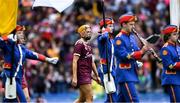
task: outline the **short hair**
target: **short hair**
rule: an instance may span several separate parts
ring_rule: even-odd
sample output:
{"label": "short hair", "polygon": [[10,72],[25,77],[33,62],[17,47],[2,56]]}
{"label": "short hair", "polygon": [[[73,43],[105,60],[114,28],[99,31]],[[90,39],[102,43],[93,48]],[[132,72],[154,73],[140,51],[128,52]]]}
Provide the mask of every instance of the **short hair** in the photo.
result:
{"label": "short hair", "polygon": [[79,27],[77,31],[79,34],[81,33],[88,28],[90,28],[90,26],[88,25],[83,25]]}

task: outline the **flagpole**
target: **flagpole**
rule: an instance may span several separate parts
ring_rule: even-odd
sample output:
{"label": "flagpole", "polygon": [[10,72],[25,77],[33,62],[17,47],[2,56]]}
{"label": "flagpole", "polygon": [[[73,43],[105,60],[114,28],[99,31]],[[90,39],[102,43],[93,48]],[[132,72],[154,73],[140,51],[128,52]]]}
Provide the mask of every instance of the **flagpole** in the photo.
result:
{"label": "flagpole", "polygon": [[[12,65],[11,69],[12,71],[10,73],[10,84],[12,85],[13,80],[12,80],[14,73],[13,67],[14,61],[14,57],[15,43],[17,42],[13,42],[12,47],[12,51],[11,58],[12,56],[11,61],[11,65]],[[14,34],[13,32],[13,38],[15,38],[15,32],[13,30]]]}
{"label": "flagpole", "polygon": [[[108,57],[108,46],[109,34],[108,35],[108,36],[106,44],[106,60],[108,72],[108,81],[110,81],[110,71]],[[104,28],[106,28],[107,24],[106,26],[105,19],[105,11],[104,4],[104,0],[102,0],[102,10],[103,18],[103,22],[104,26],[103,24]],[[112,98],[111,94],[112,93],[108,94],[110,101],[110,103],[112,103]]]}
{"label": "flagpole", "polygon": [[[108,38],[106,44],[106,59],[108,72],[108,81],[110,81],[110,71],[108,59],[108,45],[109,35],[108,33]],[[106,28],[105,17],[105,11],[104,4],[104,0],[102,0],[102,7],[103,13],[102,11],[103,16],[103,20],[104,24],[103,22],[104,26],[103,24],[104,28]]]}

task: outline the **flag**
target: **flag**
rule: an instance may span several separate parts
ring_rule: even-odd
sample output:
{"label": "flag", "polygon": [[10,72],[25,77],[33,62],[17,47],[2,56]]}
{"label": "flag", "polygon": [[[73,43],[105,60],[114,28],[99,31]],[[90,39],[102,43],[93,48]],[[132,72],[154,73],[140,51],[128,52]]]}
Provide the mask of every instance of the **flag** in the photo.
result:
{"label": "flag", "polygon": [[52,7],[56,9],[57,11],[61,12],[71,5],[74,1],[75,0],[35,0],[32,7],[34,7],[32,8],[41,6],[48,7]]}
{"label": "flag", "polygon": [[0,19],[0,36],[4,35],[8,35],[9,33],[13,31],[16,26],[17,21],[18,5],[18,0],[0,0],[0,16],[1,14]]}
{"label": "flag", "polygon": [[170,0],[170,18],[171,24],[178,26],[180,26],[180,0]]}

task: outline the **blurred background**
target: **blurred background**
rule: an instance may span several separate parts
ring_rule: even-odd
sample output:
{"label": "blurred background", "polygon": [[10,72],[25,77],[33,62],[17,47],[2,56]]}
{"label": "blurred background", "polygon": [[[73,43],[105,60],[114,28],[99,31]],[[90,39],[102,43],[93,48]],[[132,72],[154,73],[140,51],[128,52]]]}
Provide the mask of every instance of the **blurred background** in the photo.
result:
{"label": "blurred background", "polygon": [[[77,31],[78,26],[87,23],[91,25],[94,33],[93,36],[96,35],[99,30],[99,26],[98,24],[102,17],[102,13],[101,0],[77,0],[67,9],[61,13],[58,13],[55,9],[51,8],[36,8],[32,9],[33,0],[22,0],[19,3],[18,24],[25,25],[26,29],[25,33],[27,38],[27,42],[26,46],[30,49],[50,57],[60,57],[60,62],[56,65],[52,65],[50,64],[32,60],[28,60],[24,66],[26,73],[25,73],[28,83],[30,94],[33,101],[41,100],[43,102],[73,102],[78,96],[78,90],[74,88],[70,85],[71,81],[71,67],[73,54],[73,50],[74,44],[79,38]],[[145,38],[151,35],[156,34],[160,34],[160,29],[165,25],[169,24],[170,19],[169,10],[169,0],[105,0],[105,6],[106,10],[105,13],[106,17],[112,17],[115,22],[115,33],[118,33],[120,28],[118,21],[118,18],[123,14],[128,12],[133,13],[138,16],[139,20],[136,26],[137,32],[141,34]],[[152,55],[148,55],[143,57],[143,67],[139,71],[139,75],[140,83],[136,86],[139,92],[140,100],[143,102],[155,102],[170,101],[160,83],[160,76],[162,69],[162,65],[158,64]],[[103,88],[95,83],[93,83],[94,97],[95,102],[103,102],[105,97],[104,93]],[[100,57],[99,57],[96,38],[92,40],[94,56],[98,67]],[[152,45],[155,50],[159,53],[159,50],[163,44],[162,40],[160,38],[156,43]],[[1,57],[0,67],[0,71],[2,71],[2,65],[3,61]],[[0,94],[2,99],[2,88],[0,88]],[[0,87],[2,87],[2,81],[0,81]]]}

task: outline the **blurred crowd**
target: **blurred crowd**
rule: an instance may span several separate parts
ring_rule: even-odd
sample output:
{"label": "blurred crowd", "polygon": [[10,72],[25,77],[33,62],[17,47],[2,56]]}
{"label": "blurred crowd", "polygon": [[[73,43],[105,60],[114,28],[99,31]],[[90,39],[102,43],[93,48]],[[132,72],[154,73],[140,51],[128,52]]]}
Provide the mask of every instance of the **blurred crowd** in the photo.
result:
{"label": "blurred crowd", "polygon": [[[102,19],[102,11],[101,0],[75,0],[72,6],[67,9],[61,13],[58,13],[55,9],[51,8],[40,7],[31,9],[32,1],[30,0],[22,0],[19,4],[18,20],[18,24],[25,25],[26,29],[25,34],[26,34],[27,42],[26,46],[30,49],[50,57],[60,57],[60,62],[56,65],[52,65],[50,64],[32,60],[28,60],[24,66],[26,72],[25,74],[28,82],[29,88],[31,94],[38,93],[54,93],[72,91],[75,89],[70,86],[71,80],[71,67],[73,54],[73,50],[74,44],[79,37],[77,33],[77,28],[81,25],[87,23],[91,25],[94,33],[91,35],[96,35],[99,30],[98,22]],[[106,17],[112,17],[115,22],[115,33],[118,33],[120,28],[118,21],[118,19],[122,14],[127,13],[134,13],[139,19],[136,28],[137,32],[141,34],[144,39],[151,35],[156,34],[160,35],[160,30],[162,26],[169,24],[169,0],[105,0],[105,13]],[[160,87],[160,75],[162,67],[161,65],[157,63],[153,56],[150,54],[143,58],[143,67],[139,71],[139,76],[140,82],[137,87],[140,92],[146,92],[149,90],[155,90]],[[92,40],[94,55],[98,67],[99,64],[99,56],[98,52],[96,39]],[[155,44],[151,45],[158,53],[160,48],[163,44],[160,38]],[[0,69],[2,70],[2,64]]]}

